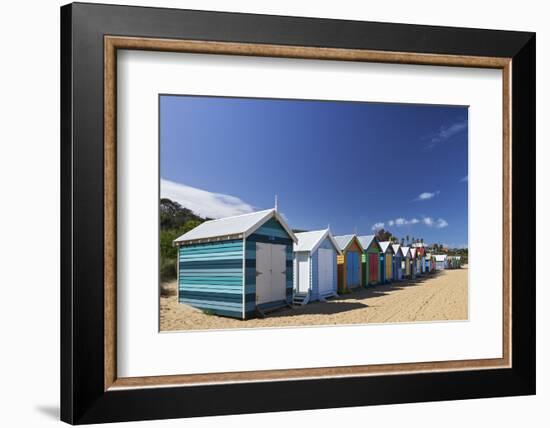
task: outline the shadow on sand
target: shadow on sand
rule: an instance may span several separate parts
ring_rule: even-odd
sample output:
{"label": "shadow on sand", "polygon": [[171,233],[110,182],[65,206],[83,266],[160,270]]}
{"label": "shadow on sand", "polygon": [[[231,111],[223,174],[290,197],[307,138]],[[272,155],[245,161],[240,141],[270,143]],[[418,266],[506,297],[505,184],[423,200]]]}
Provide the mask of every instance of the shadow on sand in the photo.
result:
{"label": "shadow on sand", "polygon": [[268,318],[274,318],[304,315],[317,315],[322,314],[327,315],[331,315],[349,311],[360,308],[368,307],[368,299],[383,296],[391,293],[400,290],[421,285],[428,280],[433,279],[439,276],[442,272],[438,271],[431,274],[420,276],[414,279],[410,279],[386,284],[380,284],[363,288],[358,288],[353,290],[348,294],[342,294],[337,298],[330,299],[325,302],[312,302],[302,306],[295,306],[292,308],[284,308],[269,314]]}

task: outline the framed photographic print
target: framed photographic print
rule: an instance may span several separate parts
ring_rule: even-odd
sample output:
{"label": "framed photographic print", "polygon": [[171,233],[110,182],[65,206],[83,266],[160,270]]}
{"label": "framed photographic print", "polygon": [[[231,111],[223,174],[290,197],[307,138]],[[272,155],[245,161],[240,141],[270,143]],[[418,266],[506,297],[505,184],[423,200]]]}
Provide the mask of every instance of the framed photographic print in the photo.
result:
{"label": "framed photographic print", "polygon": [[61,343],[62,420],[75,424],[535,394],[535,260],[525,251],[535,244],[535,35],[531,33],[76,3],[61,8],[62,244]]}

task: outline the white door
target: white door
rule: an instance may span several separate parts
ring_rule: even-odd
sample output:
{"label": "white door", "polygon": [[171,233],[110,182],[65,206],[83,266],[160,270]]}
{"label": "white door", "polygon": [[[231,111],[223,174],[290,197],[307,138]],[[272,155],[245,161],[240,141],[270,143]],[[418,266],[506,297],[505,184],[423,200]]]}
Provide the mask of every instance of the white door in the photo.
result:
{"label": "white door", "polygon": [[319,289],[319,294],[324,295],[334,291],[333,275],[334,271],[334,252],[332,249],[328,249],[320,248],[318,251],[318,267]]}
{"label": "white door", "polygon": [[272,272],[271,291],[271,301],[275,301],[286,300],[286,249],[285,245],[271,244],[271,268]]}
{"label": "white door", "polygon": [[271,245],[262,243],[256,243],[256,300],[257,304],[265,303],[270,301],[271,295]]}
{"label": "white door", "polygon": [[298,282],[297,291],[303,293],[308,292],[310,287],[310,268],[309,253],[296,253],[297,263],[297,278]]}
{"label": "white door", "polygon": [[256,303],[259,304],[287,299],[286,298],[286,253],[284,245],[257,243],[256,246]]}

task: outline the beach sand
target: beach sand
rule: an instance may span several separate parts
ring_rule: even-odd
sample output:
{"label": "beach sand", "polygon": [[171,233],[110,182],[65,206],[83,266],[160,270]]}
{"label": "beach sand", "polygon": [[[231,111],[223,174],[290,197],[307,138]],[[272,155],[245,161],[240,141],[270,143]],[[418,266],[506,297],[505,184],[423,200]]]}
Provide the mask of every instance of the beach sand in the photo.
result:
{"label": "beach sand", "polygon": [[241,320],[206,314],[195,308],[177,302],[177,286],[176,281],[163,284],[164,291],[160,303],[160,327],[162,331],[247,328],[282,327],[320,325],[333,325],[455,320],[468,320],[468,270],[466,266],[459,269],[442,271],[413,280],[358,289],[350,294],[331,299],[326,302],[313,302],[303,306],[282,309],[262,319]]}

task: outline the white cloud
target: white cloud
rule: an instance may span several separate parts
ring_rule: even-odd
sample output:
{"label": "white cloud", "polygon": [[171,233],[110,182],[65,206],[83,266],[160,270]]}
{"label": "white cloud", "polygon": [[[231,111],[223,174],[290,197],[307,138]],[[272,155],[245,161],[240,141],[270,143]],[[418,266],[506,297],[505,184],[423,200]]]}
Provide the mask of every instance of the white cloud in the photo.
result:
{"label": "white cloud", "polygon": [[443,228],[448,226],[448,222],[442,218],[434,219],[430,217],[424,217],[422,220],[425,225],[430,227],[439,228]]}
{"label": "white cloud", "polygon": [[408,224],[407,220],[403,218],[398,218],[395,220],[395,224],[398,226],[400,226]]}
{"label": "white cloud", "polygon": [[219,193],[215,193],[182,184],[164,179],[161,179],[160,188],[160,193],[162,198],[168,198],[181,204],[182,206],[191,210],[200,216],[212,218],[219,218],[249,213],[254,211],[254,207],[238,198],[233,196]]}
{"label": "white cloud", "polygon": [[436,222],[436,228],[443,228],[448,226],[448,222],[446,220],[439,218]]}
{"label": "white cloud", "polygon": [[433,219],[430,217],[424,217],[423,219],[423,223],[428,226],[433,226]]}
{"label": "white cloud", "polygon": [[[388,221],[388,226],[394,226],[394,225],[398,227],[410,225],[415,225],[421,223],[429,227],[439,228],[443,228],[448,226],[448,222],[442,218],[434,219],[431,217],[425,216],[420,220],[417,218],[406,219],[401,217],[393,220],[393,219]],[[376,223],[383,225],[385,223]]]}
{"label": "white cloud", "polygon": [[398,218],[394,220],[389,220],[388,224],[391,226],[395,225],[398,226],[403,226],[411,224],[415,224],[419,222],[419,220],[415,218],[408,220],[404,218]]}
{"label": "white cloud", "polygon": [[416,199],[415,197],[415,201],[422,201],[431,199],[439,195],[440,191],[438,190],[439,191],[431,192],[424,192],[420,194]]}
{"label": "white cloud", "polygon": [[468,124],[466,120],[459,122],[455,123],[449,126],[441,126],[438,132],[435,133],[428,137],[431,143],[425,148],[432,149],[440,143],[450,139],[454,136],[467,129]]}
{"label": "white cloud", "polygon": [[377,231],[384,228],[385,224],[384,222],[378,222],[373,225],[372,228],[373,231]]}
{"label": "white cloud", "polygon": [[455,135],[459,133],[467,128],[467,120],[462,122],[458,122],[446,127],[442,126],[437,134],[432,137],[431,141],[436,143],[447,140]]}

